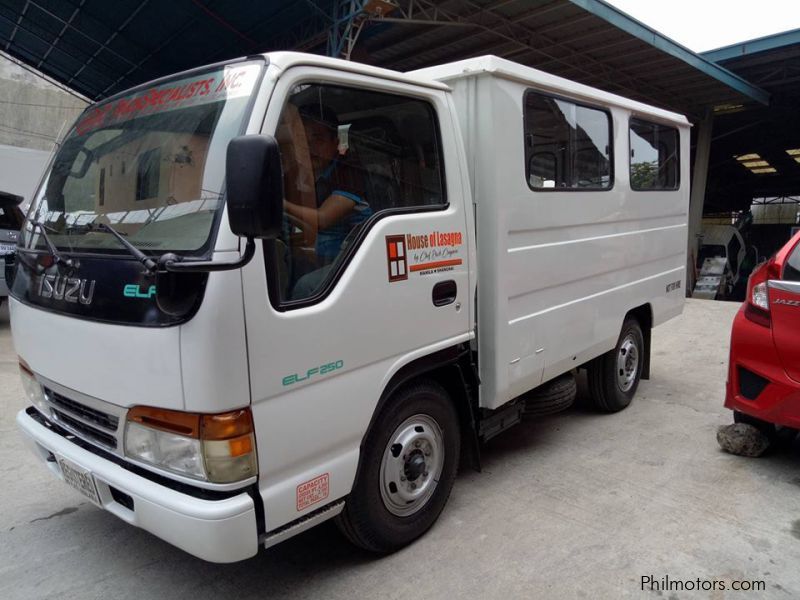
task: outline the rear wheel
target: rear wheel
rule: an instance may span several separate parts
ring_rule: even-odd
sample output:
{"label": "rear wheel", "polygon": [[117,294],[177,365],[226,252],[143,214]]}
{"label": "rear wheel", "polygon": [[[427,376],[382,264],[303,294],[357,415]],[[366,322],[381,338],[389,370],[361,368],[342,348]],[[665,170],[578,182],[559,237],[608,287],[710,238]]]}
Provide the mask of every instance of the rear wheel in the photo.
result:
{"label": "rear wheel", "polygon": [[433,381],[421,381],[406,386],[393,396],[379,415],[364,442],[359,469],[353,488],[337,521],[340,529],[351,542],[367,550],[378,553],[388,553],[400,549],[425,533],[434,523],[445,506],[456,476],[460,449],[460,435],[458,415],[449,397],[443,388]]}
{"label": "rear wheel", "polygon": [[626,408],[631,402],[639,385],[644,357],[644,340],[640,325],[635,318],[628,318],[624,322],[616,347],[612,350],[593,360],[588,367],[588,384],[593,403],[599,409],[606,412],[616,412]]}

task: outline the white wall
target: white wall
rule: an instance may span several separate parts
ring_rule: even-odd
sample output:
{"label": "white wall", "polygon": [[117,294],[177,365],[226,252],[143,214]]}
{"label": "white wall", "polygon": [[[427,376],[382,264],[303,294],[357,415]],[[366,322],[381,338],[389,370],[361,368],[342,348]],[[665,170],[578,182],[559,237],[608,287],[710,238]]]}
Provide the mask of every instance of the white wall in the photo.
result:
{"label": "white wall", "polygon": [[57,137],[71,125],[88,103],[86,99],[59,86],[30,70],[24,68],[0,54],[0,145],[4,145],[41,150],[50,150]]}
{"label": "white wall", "polygon": [[54,83],[31,69],[22,67],[4,55],[0,54],[0,191],[21,195],[25,198],[25,204],[29,203],[35,187],[47,163],[57,137],[64,134],[88,103],[86,99]]}
{"label": "white wall", "polygon": [[25,208],[30,201],[35,188],[50,157],[50,151],[29,149],[10,146],[0,145],[0,191],[7,192],[25,197]]}

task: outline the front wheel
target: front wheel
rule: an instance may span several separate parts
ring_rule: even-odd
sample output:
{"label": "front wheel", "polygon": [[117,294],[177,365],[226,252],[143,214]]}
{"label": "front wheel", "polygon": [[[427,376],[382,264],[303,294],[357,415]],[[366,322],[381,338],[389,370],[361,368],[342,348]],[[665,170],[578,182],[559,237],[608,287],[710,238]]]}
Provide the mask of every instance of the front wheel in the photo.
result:
{"label": "front wheel", "polygon": [[588,384],[593,403],[599,409],[606,412],[616,412],[626,408],[631,402],[639,385],[644,357],[644,340],[640,325],[636,319],[628,318],[624,322],[616,347],[612,350],[593,360],[588,367]]}
{"label": "front wheel", "polygon": [[445,506],[455,480],[460,450],[460,433],[458,415],[446,391],[434,381],[421,381],[406,386],[393,396],[379,415],[364,442],[359,469],[353,488],[337,521],[340,529],[351,542],[369,551],[385,554],[400,549],[422,535],[432,526]]}

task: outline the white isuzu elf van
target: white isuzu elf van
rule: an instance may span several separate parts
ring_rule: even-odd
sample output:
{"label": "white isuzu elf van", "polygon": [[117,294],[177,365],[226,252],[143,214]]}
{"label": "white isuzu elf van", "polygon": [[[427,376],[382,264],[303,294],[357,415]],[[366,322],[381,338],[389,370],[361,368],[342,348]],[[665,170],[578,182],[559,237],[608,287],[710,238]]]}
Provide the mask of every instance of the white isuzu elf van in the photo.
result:
{"label": "white isuzu elf van", "polygon": [[28,405],[16,419],[30,446],[52,472],[98,506],[207,561],[237,562],[331,517],[354,543],[377,553],[392,552],[430,529],[447,502],[459,464],[479,466],[480,443],[519,421],[524,412],[544,412],[570,403],[570,373],[585,367],[593,400],[602,412],[625,409],[649,369],[651,328],[682,312],[687,244],[689,125],[684,117],[490,56],[404,74],[319,56],[279,52],[205,67],[144,84],[89,107],[66,136],[39,186],[22,230],[11,288],[11,326]]}

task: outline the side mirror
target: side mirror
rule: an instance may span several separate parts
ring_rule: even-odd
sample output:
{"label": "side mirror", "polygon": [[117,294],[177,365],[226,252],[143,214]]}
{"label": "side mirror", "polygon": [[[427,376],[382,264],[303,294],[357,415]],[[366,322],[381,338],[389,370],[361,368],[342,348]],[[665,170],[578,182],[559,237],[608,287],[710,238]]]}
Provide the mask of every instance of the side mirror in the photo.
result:
{"label": "side mirror", "polygon": [[246,135],[233,138],[227,147],[226,172],[227,203],[229,224],[234,234],[248,238],[274,238],[280,234],[283,222],[283,179],[278,142],[274,137],[263,135]]}

